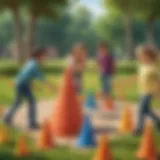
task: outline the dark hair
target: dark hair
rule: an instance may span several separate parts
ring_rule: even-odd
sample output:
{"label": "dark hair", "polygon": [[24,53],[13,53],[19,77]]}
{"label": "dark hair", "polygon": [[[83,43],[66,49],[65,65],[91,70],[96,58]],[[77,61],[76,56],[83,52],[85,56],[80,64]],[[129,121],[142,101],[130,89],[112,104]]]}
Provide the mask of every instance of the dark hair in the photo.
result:
{"label": "dark hair", "polygon": [[108,43],[103,41],[101,41],[98,46],[98,47],[102,47],[109,48]]}
{"label": "dark hair", "polygon": [[41,49],[35,49],[31,54],[31,58],[38,58],[43,55],[45,55],[46,51],[46,49],[45,49],[39,48]]}

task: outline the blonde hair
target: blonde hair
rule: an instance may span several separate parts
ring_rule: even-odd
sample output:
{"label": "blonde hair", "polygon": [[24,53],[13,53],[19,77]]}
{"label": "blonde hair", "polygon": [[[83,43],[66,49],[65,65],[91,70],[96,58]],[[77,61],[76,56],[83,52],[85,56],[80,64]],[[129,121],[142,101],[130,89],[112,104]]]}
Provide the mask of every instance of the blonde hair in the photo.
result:
{"label": "blonde hair", "polygon": [[142,55],[142,54],[146,56],[148,56],[146,57],[150,60],[149,61],[153,62],[157,62],[159,58],[158,51],[156,48],[150,45],[140,45],[142,46],[138,46],[136,49],[136,54],[138,55]]}

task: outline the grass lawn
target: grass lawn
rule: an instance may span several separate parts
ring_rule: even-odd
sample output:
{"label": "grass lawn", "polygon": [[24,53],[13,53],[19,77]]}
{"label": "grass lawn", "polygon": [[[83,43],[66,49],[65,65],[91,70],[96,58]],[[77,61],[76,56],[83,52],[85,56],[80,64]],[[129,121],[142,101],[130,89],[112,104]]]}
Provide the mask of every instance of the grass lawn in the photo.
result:
{"label": "grass lawn", "polygon": [[[128,78],[130,78],[130,76],[126,75],[118,75],[114,77],[113,86],[113,93],[116,99],[117,98],[123,96],[128,101],[135,101],[138,99],[136,86],[136,82],[128,82]],[[45,86],[44,86],[37,82],[34,83],[33,88],[35,95],[39,100],[42,99],[49,99],[53,98],[57,95],[61,82],[62,78],[62,74],[52,74],[54,75],[48,74],[50,75],[47,75],[48,80],[53,84],[56,85],[57,89],[54,93]],[[0,86],[0,104],[5,105],[10,105],[12,102],[15,94],[14,91],[14,77],[10,77],[0,76],[0,81],[1,79]],[[100,87],[99,78],[97,74],[92,72],[86,72],[84,78],[84,94],[85,96],[90,92],[98,93],[100,89]]]}
{"label": "grass lawn", "polygon": [[[18,135],[20,135],[18,133],[12,130],[10,130],[11,143],[7,145],[0,145],[0,159],[3,160],[22,160],[20,159],[27,160],[75,160],[92,160],[96,152],[96,150],[94,149],[90,149],[86,151],[83,151],[78,149],[68,148],[63,147],[65,148],[56,147],[56,148],[51,150],[45,151],[38,150],[33,141],[29,141],[29,145],[31,153],[32,154],[28,157],[24,158],[17,158],[16,153],[16,148],[15,148]],[[123,136],[119,138],[110,141],[110,148],[113,154],[114,160],[135,160],[136,158],[136,153],[139,147],[140,143],[140,138],[131,136],[127,135],[129,136]],[[157,150],[160,151],[160,139],[159,134],[156,130],[155,133],[155,138],[157,146]]]}
{"label": "grass lawn", "polygon": [[[121,97],[126,101],[133,102],[137,103],[139,99],[138,93],[138,89],[135,75],[121,74],[123,75],[119,74],[113,78],[113,94],[115,98],[116,99],[120,99]],[[46,76],[49,81],[56,86],[57,90],[56,89],[54,93],[48,88],[45,86],[41,85],[41,83],[37,82],[36,81],[33,85],[33,90],[37,99],[39,100],[43,99],[51,99],[56,97],[58,93],[58,91],[60,87],[63,75],[61,74],[54,74],[54,72],[52,76],[52,74],[47,74]],[[15,93],[14,92],[14,81],[15,83],[14,77],[10,77],[0,76],[0,104],[6,106],[10,105],[13,101]],[[99,74],[98,76],[96,72],[91,72],[87,71],[84,75],[83,88],[84,86],[84,93],[83,93],[85,97],[87,96],[89,92],[93,92],[96,94],[100,91],[100,87]],[[153,106],[158,107],[159,107],[159,101],[155,100]]]}

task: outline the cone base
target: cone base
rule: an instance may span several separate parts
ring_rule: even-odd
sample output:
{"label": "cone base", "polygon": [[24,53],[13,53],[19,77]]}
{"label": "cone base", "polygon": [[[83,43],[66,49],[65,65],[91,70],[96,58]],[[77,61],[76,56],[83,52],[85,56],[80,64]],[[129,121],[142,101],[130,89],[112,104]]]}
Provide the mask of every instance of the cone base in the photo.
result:
{"label": "cone base", "polygon": [[29,156],[29,151],[24,151],[20,153],[17,153],[17,156],[20,157],[25,157]]}
{"label": "cone base", "polygon": [[46,150],[49,149],[53,149],[54,145],[47,145],[49,146],[40,145],[39,148],[42,149]]}
{"label": "cone base", "polygon": [[62,133],[57,134],[59,133],[56,134],[55,132],[53,132],[55,137],[57,138],[64,139],[71,139],[77,137],[79,135],[80,131],[74,134],[66,134],[64,133],[65,134]]}
{"label": "cone base", "polygon": [[149,156],[144,153],[140,151],[138,152],[137,153],[136,157],[140,159],[147,160],[157,160],[158,155]]}
{"label": "cone base", "polygon": [[106,111],[115,111],[115,107],[104,107]]}
{"label": "cone base", "polygon": [[126,127],[124,127],[120,126],[119,128],[118,126],[119,133],[122,134],[129,134],[133,132],[134,130],[134,129]]}

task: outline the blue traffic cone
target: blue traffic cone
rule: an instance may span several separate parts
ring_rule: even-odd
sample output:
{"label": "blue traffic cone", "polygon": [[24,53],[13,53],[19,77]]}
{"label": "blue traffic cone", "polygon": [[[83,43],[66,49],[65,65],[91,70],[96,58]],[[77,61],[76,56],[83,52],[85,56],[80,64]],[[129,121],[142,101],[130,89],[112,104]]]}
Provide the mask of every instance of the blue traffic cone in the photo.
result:
{"label": "blue traffic cone", "polygon": [[81,148],[94,147],[96,144],[95,139],[94,128],[93,130],[91,122],[89,118],[90,117],[86,117],[84,120],[84,121],[80,135],[78,139],[77,146]]}
{"label": "blue traffic cone", "polygon": [[96,101],[95,98],[96,100],[94,93],[90,93],[87,98],[85,106],[89,109],[95,109],[96,105]]}

